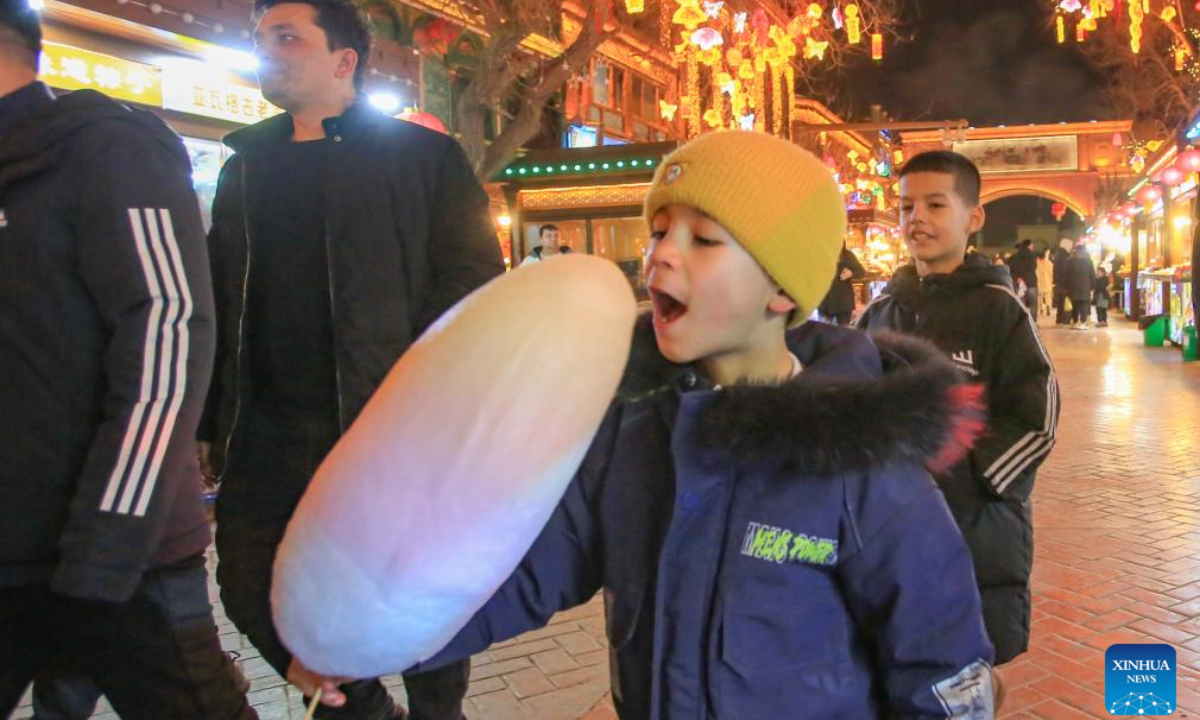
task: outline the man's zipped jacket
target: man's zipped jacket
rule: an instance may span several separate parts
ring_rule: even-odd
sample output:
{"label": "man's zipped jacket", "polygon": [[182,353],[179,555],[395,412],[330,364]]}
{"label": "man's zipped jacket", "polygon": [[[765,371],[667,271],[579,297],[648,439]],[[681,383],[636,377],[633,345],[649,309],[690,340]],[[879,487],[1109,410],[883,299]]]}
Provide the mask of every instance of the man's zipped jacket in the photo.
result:
{"label": "man's zipped jacket", "polygon": [[[340,428],[346,430],[399,357],[426,327],[464,296],[504,271],[502,256],[488,212],[488,199],[457,142],[445,135],[380,113],[363,100],[324,122],[328,148],[325,197],[325,225]],[[231,434],[238,410],[253,394],[245,347],[244,317],[248,282],[256,245],[253,205],[273,148],[289,141],[294,127],[290,115],[282,114],[230,134],[224,141],[237,153],[224,165],[218,184],[209,239],[219,329],[216,372],[199,438],[211,442],[219,456]]]}
{"label": "man's zipped jacket", "polygon": [[55,591],[83,598],[119,602],[130,598],[146,570],[200,555],[209,541],[193,440],[211,374],[214,333],[209,268],[198,204],[191,183],[189,158],[179,138],[149,112],[130,109],[94,91],[78,91],[56,100],[38,83],[16,92],[29,92],[28,118],[0,140],[0,369],[0,490],[0,586],[49,582]]}

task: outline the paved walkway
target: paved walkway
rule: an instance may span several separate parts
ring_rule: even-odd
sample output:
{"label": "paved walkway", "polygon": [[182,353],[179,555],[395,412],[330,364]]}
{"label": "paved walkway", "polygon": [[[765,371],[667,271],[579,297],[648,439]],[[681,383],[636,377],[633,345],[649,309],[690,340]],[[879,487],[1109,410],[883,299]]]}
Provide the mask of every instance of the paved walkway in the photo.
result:
{"label": "paved walkway", "polygon": [[[1176,349],[1144,349],[1132,324],[1118,319],[1110,329],[1085,332],[1051,329],[1043,332],[1059,373],[1063,401],[1058,446],[1040,475],[1035,495],[1036,557],[1035,561],[1033,648],[1005,670],[1011,688],[1002,719],[1071,720],[1103,716],[1103,654],[1109,643],[1169,642],[1175,646],[1179,662],[1178,701],[1182,717],[1200,717],[1200,364],[1183,365]],[[495,647],[475,659],[468,713],[473,720],[612,720],[602,606],[596,601],[556,617],[551,626]],[[251,699],[263,720],[302,719],[299,697],[280,680],[222,617],[222,639],[228,649],[238,652],[252,685]],[[397,697],[404,697],[399,678],[390,679]],[[31,711],[24,705],[14,717],[27,717]],[[96,717],[108,720],[116,717],[104,712]]]}

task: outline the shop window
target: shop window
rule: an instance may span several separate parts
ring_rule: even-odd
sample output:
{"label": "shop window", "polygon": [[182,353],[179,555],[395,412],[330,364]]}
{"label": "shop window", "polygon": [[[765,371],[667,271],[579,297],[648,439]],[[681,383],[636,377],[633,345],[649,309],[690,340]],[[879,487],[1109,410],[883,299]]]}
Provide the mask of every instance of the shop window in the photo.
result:
{"label": "shop window", "polygon": [[592,66],[592,100],[595,104],[619,111],[625,107],[625,95],[626,74],[624,69],[615,67],[601,60],[594,60]]}
{"label": "shop window", "polygon": [[625,129],[625,117],[621,114],[613,111],[605,110],[603,113],[603,122],[606,128],[622,131]]}
{"label": "shop window", "polygon": [[211,210],[220,171],[230,153],[222,143],[216,141],[185,137],[183,141],[191,162],[193,184],[199,203],[204,228],[207,233],[211,225]]}
{"label": "shop window", "polygon": [[559,245],[569,247],[572,252],[587,253],[587,225],[585,220],[548,220],[534,223],[523,223],[523,251],[527,257],[534,248],[541,245],[540,229],[545,225],[552,224],[558,228],[560,234]]}
{"label": "shop window", "polygon": [[648,295],[645,283],[644,264],[649,242],[649,233],[645,219],[638,217],[629,218],[609,218],[591,220],[594,254],[611,260],[621,268],[634,290],[638,300],[648,300]]}
{"label": "shop window", "polygon": [[610,65],[602,61],[594,61],[592,75],[592,98],[595,103],[607,106],[611,105]]}
{"label": "shop window", "polygon": [[523,223],[521,234],[523,245],[521,250],[527,258],[532,249],[540,245],[540,229],[547,224],[554,224],[560,231],[560,246],[568,246],[572,252],[593,254],[614,262],[626,276],[639,302],[648,300],[644,274],[645,258],[649,243],[649,233],[645,220],[640,217],[621,217],[586,220],[568,220],[548,219],[543,221]]}

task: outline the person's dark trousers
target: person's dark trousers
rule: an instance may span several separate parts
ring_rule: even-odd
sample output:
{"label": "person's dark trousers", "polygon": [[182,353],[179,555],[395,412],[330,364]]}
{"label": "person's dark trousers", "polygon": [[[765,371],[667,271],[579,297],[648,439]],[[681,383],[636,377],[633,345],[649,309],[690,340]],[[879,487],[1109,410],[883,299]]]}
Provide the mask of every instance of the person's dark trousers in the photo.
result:
{"label": "person's dark trousers", "polygon": [[131,599],[122,603],[87,601],[53,593],[43,584],[0,588],[0,717],[9,717],[32,680],[63,657],[94,682],[123,720],[252,720],[257,717],[248,704],[230,658],[221,648],[208,596],[203,556],[173,566],[148,571]]}
{"label": "person's dark trousers", "polygon": [[1063,288],[1056,286],[1054,289],[1054,301],[1056,312],[1056,324],[1062,325],[1069,324],[1072,315],[1067,311],[1066,307],[1068,292]]}
{"label": "person's dark trousers", "polygon": [[1038,305],[1038,290],[1036,286],[1027,286],[1023,299],[1024,304],[1028,312],[1035,318],[1037,317]]}
{"label": "person's dark trousers", "polygon": [[101,693],[89,677],[78,671],[65,654],[37,675],[33,684],[33,720],[86,720],[93,715]]}
{"label": "person's dark trousers", "polygon": [[[278,423],[257,419],[237,441],[216,502],[217,578],[226,615],[279,674],[285,678],[292,657],[274,629],[270,607],[270,588],[274,558],[289,520],[309,480],[339,435],[336,425],[325,423]],[[470,660],[425,673],[405,676],[411,720],[461,720],[463,699],[468,687]],[[377,678],[342,685],[348,701],[340,709],[320,705],[315,717],[325,720],[383,720],[402,716],[385,687]]]}
{"label": "person's dark trousers", "polygon": [[1107,323],[1107,308],[1098,306],[1096,309],[1098,322],[1103,323]]}
{"label": "person's dark trousers", "polygon": [[1090,301],[1082,299],[1078,301],[1072,300],[1072,318],[1075,323],[1083,323],[1087,322],[1090,316]]}

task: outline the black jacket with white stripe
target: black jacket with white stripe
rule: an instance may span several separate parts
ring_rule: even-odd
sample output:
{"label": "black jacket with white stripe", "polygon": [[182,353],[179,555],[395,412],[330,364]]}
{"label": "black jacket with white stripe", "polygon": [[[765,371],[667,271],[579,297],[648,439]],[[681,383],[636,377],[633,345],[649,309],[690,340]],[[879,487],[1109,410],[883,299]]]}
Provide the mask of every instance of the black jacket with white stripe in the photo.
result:
{"label": "black jacket with white stripe", "polygon": [[210,378],[214,340],[212,297],[204,236],[186,152],[178,137],[150,113],[130,109],[98,93],[81,90],[54,101],[45,87],[35,83],[0,100],[0,105],[19,117],[0,143],[0,418],[0,586],[50,582],[54,591],[89,599],[120,601],[130,598],[146,570],[200,555],[209,542],[194,447],[195,431]]}
{"label": "black jacket with white stripe", "polygon": [[988,630],[997,651],[997,662],[1007,662],[1028,647],[1030,612],[1029,580],[1033,557],[1030,498],[1037,469],[1054,446],[1059,407],[1058,388],[1050,359],[1034,322],[1013,292],[1007,268],[991,266],[983,256],[971,255],[955,272],[919,278],[913,266],[900,268],[882,295],[868,307],[859,321],[859,328],[899,330],[928,339],[946,353],[961,371],[984,386],[989,426],[967,458],[938,480],[948,503],[973,552]]}

